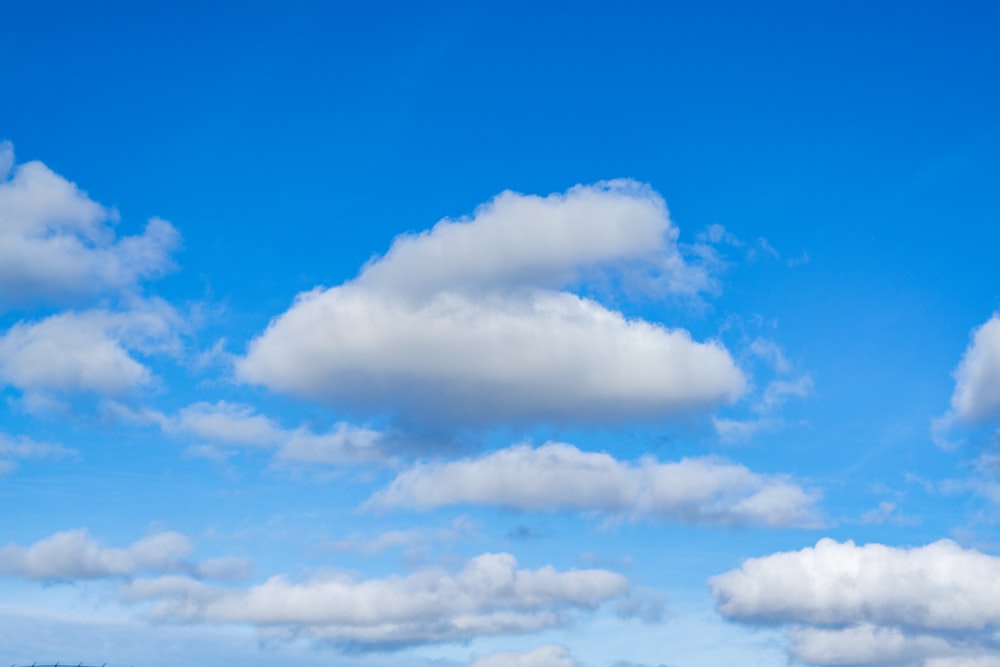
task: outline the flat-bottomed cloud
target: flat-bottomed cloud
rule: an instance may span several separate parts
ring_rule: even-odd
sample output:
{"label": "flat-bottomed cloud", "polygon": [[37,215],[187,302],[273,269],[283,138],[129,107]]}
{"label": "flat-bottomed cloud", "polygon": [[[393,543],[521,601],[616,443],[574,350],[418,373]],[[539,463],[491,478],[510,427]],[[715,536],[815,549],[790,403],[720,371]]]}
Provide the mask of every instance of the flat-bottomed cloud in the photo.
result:
{"label": "flat-bottomed cloud", "polygon": [[733,620],[753,624],[786,624],[792,627],[790,651],[795,658],[809,664],[896,665],[923,667],[995,658],[1000,628],[1000,559],[944,540],[921,547],[904,548],[873,544],[862,545],[823,539],[814,547],[746,560],[739,568],[713,578],[710,583],[720,613]]}
{"label": "flat-bottomed cloud", "polygon": [[564,421],[607,422],[662,418],[737,400],[746,389],[745,377],[721,342],[695,342],[687,331],[626,316],[593,300],[565,290],[595,271],[642,271],[675,290],[688,291],[695,270],[683,262],[663,201],[647,187],[628,181],[573,188],[565,194],[541,198],[505,193],[468,220],[441,222],[427,233],[399,236],[385,256],[369,263],[354,282],[300,294],[288,311],[273,320],[236,364],[238,378],[330,404],[378,412],[392,410],[410,422],[491,424],[524,421]]}
{"label": "flat-bottomed cloud", "polygon": [[569,444],[547,443],[539,447],[517,445],[476,458],[443,463],[419,464],[399,474],[387,488],[377,493],[366,503],[369,508],[381,509],[390,508],[430,509],[451,505],[489,505],[529,511],[575,510],[616,516],[707,524],[792,526],[815,525],[819,522],[813,507],[816,497],[785,477],[756,474],[740,465],[708,457],[664,463],[649,457],[632,462],[618,460],[606,453],[584,452]]}

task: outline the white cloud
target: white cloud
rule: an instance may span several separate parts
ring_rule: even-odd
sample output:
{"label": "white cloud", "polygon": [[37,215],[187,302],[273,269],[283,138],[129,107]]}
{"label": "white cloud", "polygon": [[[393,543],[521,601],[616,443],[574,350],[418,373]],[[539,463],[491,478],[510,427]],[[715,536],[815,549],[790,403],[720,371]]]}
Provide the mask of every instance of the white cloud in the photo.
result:
{"label": "white cloud", "polygon": [[884,628],[865,623],[845,628],[830,629],[812,628],[799,628],[792,631],[790,647],[792,655],[806,664],[825,665],[925,665],[928,658],[935,656],[955,656],[955,648],[944,638],[922,635],[910,635],[897,628]]}
{"label": "white cloud", "polygon": [[761,417],[743,420],[717,417],[713,415],[711,419],[713,427],[721,442],[728,443],[742,442],[750,439],[759,432],[770,431],[783,426],[783,420],[766,417]]}
{"label": "white cloud", "polygon": [[773,341],[761,337],[757,337],[751,343],[748,349],[751,354],[763,360],[772,366],[777,373],[788,373],[792,369],[791,365],[785,357],[783,352],[778,344]]}
{"label": "white cloud", "polygon": [[168,570],[180,569],[180,560],[191,551],[190,541],[183,535],[173,532],[164,532],[142,539],[124,548],[113,548],[100,545],[84,528],[56,533],[26,548],[11,544],[0,549],[0,572],[35,579],[90,579],[131,576],[144,569]]}
{"label": "white cloud", "polygon": [[476,300],[449,293],[423,305],[384,299],[348,287],[301,295],[293,308],[276,321],[251,345],[248,356],[236,366],[244,379],[266,383],[272,388],[313,398],[374,408],[394,404],[411,418],[450,418],[462,421],[488,421],[510,419],[609,419],[653,417],[734,400],[743,391],[744,379],[721,344],[693,342],[686,331],[671,330],[642,321],[630,321],[592,301],[563,293],[537,293],[519,300],[494,299]]}
{"label": "white cloud", "polygon": [[896,504],[888,501],[882,501],[877,508],[863,512],[859,518],[858,522],[865,525],[880,525],[889,523],[893,523],[899,525],[913,525],[920,522],[917,518],[908,516],[900,513]]}
{"label": "white cloud", "polygon": [[626,271],[637,264],[656,267],[658,280],[678,289],[690,289],[690,268],[682,261],[663,201],[647,188],[627,181],[578,188],[545,198],[504,193],[469,220],[441,222],[427,233],[398,237],[386,255],[369,263],[356,280],[330,289],[319,288],[299,295],[293,306],[250,343],[246,356],[236,361],[237,376],[244,380],[320,401],[379,411],[392,408],[409,420],[494,423],[509,420],[586,419],[608,421],[662,417],[678,411],[705,408],[735,400],[744,392],[745,378],[720,342],[695,342],[686,331],[626,317],[592,300],[561,290],[598,269]]}
{"label": "white cloud", "polygon": [[59,445],[39,442],[23,436],[15,437],[0,433],[0,476],[17,468],[17,461],[28,459],[60,459],[78,456],[78,452]]}
{"label": "white cloud", "polygon": [[622,462],[605,453],[588,453],[568,444],[548,443],[541,446],[517,445],[476,458],[451,462],[419,464],[399,474],[387,488],[375,494],[366,505],[371,508],[402,508],[427,509],[456,504],[477,504],[538,511],[573,510],[639,518],[714,524],[814,525],[817,521],[813,511],[814,496],[783,477],[754,474],[745,467],[714,458],[686,459],[672,463],[661,463],[649,457],[635,462]]}
{"label": "white cloud", "polygon": [[1000,417],[1000,314],[994,314],[986,323],[973,331],[971,341],[955,373],[956,385],[952,400],[952,410],[959,419],[970,421],[976,421]]}
{"label": "white cloud", "polygon": [[274,451],[276,460],[290,464],[335,464],[377,462],[386,462],[389,458],[383,448],[383,433],[374,430],[341,422],[325,433],[316,433],[304,426],[293,429],[283,428],[271,418],[257,413],[253,407],[243,404],[220,401],[216,403],[198,402],[185,407],[173,416],[151,409],[134,411],[120,404],[109,403],[107,407],[114,416],[130,421],[158,426],[167,433],[196,438],[212,445],[248,446]]}
{"label": "white cloud", "polygon": [[764,254],[776,260],[781,260],[781,255],[776,248],[775,249],[765,237],[759,237],[754,245],[749,250],[747,254],[748,259],[755,259],[762,254]]}
{"label": "white cloud", "polygon": [[26,393],[67,392],[91,391],[101,394],[117,395],[152,382],[153,376],[150,370],[133,356],[133,351],[145,354],[161,352],[177,354],[180,346],[176,333],[180,320],[178,314],[164,302],[157,300],[140,302],[134,310],[119,312],[104,310],[70,311],[56,314],[39,321],[16,323],[0,337],[0,382],[14,386]]}
{"label": "white cloud", "polygon": [[995,650],[988,653],[984,653],[977,655],[973,652],[966,652],[970,655],[962,655],[961,652],[953,652],[949,655],[942,657],[929,657],[925,662],[923,667],[1000,667],[1000,650]]}
{"label": "white cloud", "polygon": [[769,382],[757,407],[758,411],[765,414],[773,412],[782,406],[790,398],[806,398],[812,393],[814,385],[811,376],[804,375],[791,380],[777,379]]}
{"label": "white cloud", "polygon": [[[775,379],[767,383],[766,387],[752,407],[756,416],[745,419],[735,419],[712,415],[711,420],[714,429],[720,440],[725,443],[734,443],[748,440],[758,433],[780,429],[786,425],[784,419],[776,415],[790,398],[805,398],[813,392],[813,380],[808,374],[792,379]],[[784,361],[778,356],[776,362]]]}
{"label": "white cloud", "polygon": [[677,229],[672,225],[663,199],[649,187],[626,179],[586,186],[578,185],[565,193],[541,197],[506,191],[476,210],[472,218],[439,221],[431,230],[398,236],[386,254],[366,265],[356,283],[375,292],[423,298],[450,291],[483,292],[515,288],[558,289],[577,282],[594,270],[620,270],[638,262],[674,291],[691,292],[704,288],[707,278],[696,268],[686,264],[676,245]]}
{"label": "white cloud", "polygon": [[1000,453],[984,452],[971,463],[971,473],[963,478],[950,478],[939,481],[936,485],[931,485],[929,489],[948,495],[972,493],[987,500],[992,503],[1000,504],[1000,482],[997,474],[1000,469]]}
{"label": "white cloud", "polygon": [[297,584],[280,575],[246,589],[216,587],[184,577],[171,576],[133,581],[121,588],[124,599],[147,604],[149,617],[163,622],[248,624],[273,637],[304,638],[366,648],[379,648],[465,639],[486,635],[535,632],[569,623],[576,611],[593,609],[628,592],[628,583],[621,575],[603,570],[573,570],[561,572],[547,566],[536,570],[518,569],[513,555],[498,553],[472,557],[457,574],[437,568],[422,569],[407,576],[360,580],[343,573],[324,573]]}
{"label": "white cloud", "polygon": [[190,573],[195,576],[222,579],[230,579],[243,577],[249,568],[249,562],[243,558],[225,557],[194,563],[184,560],[193,549],[190,540],[181,533],[169,531],[157,533],[122,548],[105,546],[94,539],[86,529],[75,529],[56,533],[27,547],[11,544],[0,548],[0,573],[38,580],[69,580],[115,578],[128,578],[147,571]]}
{"label": "white cloud", "polygon": [[934,663],[929,658],[949,659],[1000,658],[1000,559],[944,540],[923,547],[899,548],[876,544],[865,545],[822,539],[815,547],[746,560],[741,567],[709,580],[720,613],[735,621],[760,624],[788,624],[793,626],[791,650],[793,657],[809,664],[910,665],[926,667]]}
{"label": "white cloud", "polygon": [[470,663],[469,667],[576,667],[577,663],[570,657],[568,649],[560,645],[553,644],[540,647],[525,653],[506,651],[494,652],[481,657]]}
{"label": "white cloud", "polygon": [[739,247],[744,244],[740,239],[730,232],[721,224],[716,223],[710,225],[702,232],[698,234],[698,240],[705,243],[716,244],[724,244]]}
{"label": "white cloud", "polygon": [[947,451],[955,450],[967,440],[961,434],[955,435],[956,426],[979,425],[1000,419],[1000,314],[994,313],[988,321],[972,331],[970,342],[958,366],[954,371],[955,386],[949,410],[931,420],[930,435],[933,442],[939,447]]}
{"label": "white cloud", "polygon": [[93,201],[73,183],[56,174],[39,162],[29,162],[11,170],[14,162],[13,149],[8,141],[0,145],[0,307],[31,298],[64,300],[84,295],[130,290],[141,279],[162,273],[172,267],[170,256],[179,243],[179,235],[170,224],[157,218],[150,220],[143,234],[116,239],[113,228],[118,214]]}
{"label": "white cloud", "polygon": [[466,517],[459,517],[454,520],[449,528],[433,530],[410,529],[402,530],[389,530],[370,537],[366,537],[355,534],[345,539],[330,542],[323,545],[340,551],[373,554],[390,549],[405,549],[410,556],[419,556],[428,550],[433,543],[451,542],[461,537],[469,535],[474,529],[472,521]]}

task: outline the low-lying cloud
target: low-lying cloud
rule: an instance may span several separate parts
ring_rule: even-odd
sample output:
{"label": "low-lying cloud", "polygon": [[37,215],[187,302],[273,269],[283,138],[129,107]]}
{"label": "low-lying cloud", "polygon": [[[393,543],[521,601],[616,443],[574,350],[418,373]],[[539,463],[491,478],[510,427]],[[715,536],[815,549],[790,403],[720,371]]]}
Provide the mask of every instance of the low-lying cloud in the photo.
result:
{"label": "low-lying cloud", "polygon": [[303,638],[361,649],[386,649],[418,644],[471,639],[480,636],[532,633],[569,624],[577,614],[628,594],[629,584],[621,574],[599,569],[559,571],[550,566],[532,570],[519,568],[512,554],[490,553],[471,558],[458,573],[430,567],[405,576],[391,576],[380,579],[359,579],[352,575],[334,572],[322,573],[299,583],[278,575],[250,588],[218,587],[186,577],[171,576],[131,581],[121,589],[123,599],[146,605],[147,617],[159,622],[248,624],[270,637]]}

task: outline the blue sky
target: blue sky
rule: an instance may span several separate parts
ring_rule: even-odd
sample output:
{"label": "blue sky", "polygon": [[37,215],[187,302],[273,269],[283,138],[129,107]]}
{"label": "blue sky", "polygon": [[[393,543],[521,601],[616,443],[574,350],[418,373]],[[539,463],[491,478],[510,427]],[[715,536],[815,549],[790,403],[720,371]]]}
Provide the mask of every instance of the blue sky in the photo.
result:
{"label": "blue sky", "polygon": [[1000,161],[998,8],[990,3],[557,3],[213,3],[13,3],[5,5],[0,33],[0,653],[8,662],[69,661],[170,667],[211,660],[367,667],[708,667],[733,665],[1000,666],[1000,514],[1000,292],[996,285]]}

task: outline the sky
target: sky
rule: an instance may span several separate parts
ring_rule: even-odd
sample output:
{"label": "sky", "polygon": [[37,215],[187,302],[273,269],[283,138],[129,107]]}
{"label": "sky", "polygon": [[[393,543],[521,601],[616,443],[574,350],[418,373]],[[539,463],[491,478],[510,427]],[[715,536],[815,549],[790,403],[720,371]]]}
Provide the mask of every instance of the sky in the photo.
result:
{"label": "sky", "polygon": [[995,279],[1000,239],[1000,8],[994,3],[479,2],[89,3],[7,0],[0,25],[0,658],[8,664],[72,663],[167,667],[195,664],[408,667],[1000,666],[1000,286]]}

